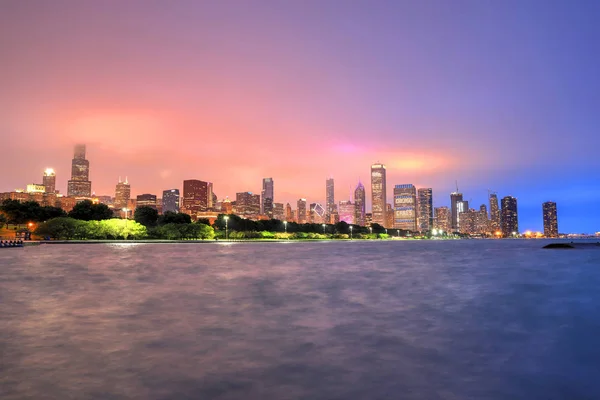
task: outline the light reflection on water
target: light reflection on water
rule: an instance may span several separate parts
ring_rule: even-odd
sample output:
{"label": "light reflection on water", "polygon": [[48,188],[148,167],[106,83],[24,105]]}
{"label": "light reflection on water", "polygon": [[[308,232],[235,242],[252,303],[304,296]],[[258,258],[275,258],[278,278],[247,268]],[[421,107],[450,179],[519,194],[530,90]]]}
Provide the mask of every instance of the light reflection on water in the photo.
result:
{"label": "light reflection on water", "polygon": [[600,350],[596,344],[600,325],[600,250],[541,251],[542,241],[414,241],[402,242],[289,243],[285,247],[274,243],[51,245],[0,251],[0,399],[540,399],[600,399]]}

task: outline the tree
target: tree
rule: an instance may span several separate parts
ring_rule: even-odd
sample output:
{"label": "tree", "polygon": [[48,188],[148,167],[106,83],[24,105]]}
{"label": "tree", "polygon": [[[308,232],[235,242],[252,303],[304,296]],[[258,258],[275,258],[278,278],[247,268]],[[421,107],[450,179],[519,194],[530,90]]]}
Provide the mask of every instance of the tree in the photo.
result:
{"label": "tree", "polygon": [[2,229],[3,228],[6,223],[7,225],[8,220],[5,214],[1,213],[0,214],[0,229]]}
{"label": "tree", "polygon": [[39,224],[35,232],[37,234],[44,237],[50,237],[54,239],[64,239],[68,240],[80,235],[81,230],[85,223],[84,221],[80,221],[72,218],[60,217]]}
{"label": "tree", "polygon": [[162,215],[158,217],[157,224],[160,226],[170,224],[188,224],[192,222],[190,215],[183,213],[176,213],[171,211],[167,211]]}
{"label": "tree", "polygon": [[154,208],[147,206],[140,206],[142,207],[137,207],[134,213],[134,220],[139,223],[147,227],[152,227],[156,226],[158,219],[158,211]]}
{"label": "tree", "polygon": [[62,209],[57,207],[47,206],[40,208],[39,218],[38,222],[46,221],[55,218],[63,217],[67,217],[67,213]]}
{"label": "tree", "polygon": [[84,201],[77,203],[69,213],[68,216],[72,218],[85,221],[96,220],[104,220],[113,218],[113,213],[107,205],[103,204],[95,204],[89,200],[84,200]]}
{"label": "tree", "polygon": [[347,234],[350,232],[349,227],[349,226],[345,221],[341,221],[335,224],[335,231],[340,234]]}
{"label": "tree", "polygon": [[197,238],[204,240],[207,239],[212,239],[215,237],[214,228],[206,224],[196,224],[199,228],[197,234]]}

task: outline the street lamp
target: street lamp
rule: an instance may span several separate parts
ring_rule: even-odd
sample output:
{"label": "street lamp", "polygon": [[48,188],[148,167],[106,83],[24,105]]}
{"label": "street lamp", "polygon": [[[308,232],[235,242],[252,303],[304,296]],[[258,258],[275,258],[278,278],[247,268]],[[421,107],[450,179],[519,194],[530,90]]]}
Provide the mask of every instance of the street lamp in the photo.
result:
{"label": "street lamp", "polygon": [[288,221],[286,220],[287,221],[283,221],[284,225],[284,229],[286,234],[287,234],[287,225]]}
{"label": "street lamp", "polygon": [[352,241],[352,233],[353,227],[354,226],[350,225],[350,238]]}
{"label": "street lamp", "polygon": [[226,240],[228,240],[228,222],[229,216],[225,215],[224,218],[226,226]]}
{"label": "street lamp", "polygon": [[326,224],[322,224],[323,230],[323,234],[325,234]]}

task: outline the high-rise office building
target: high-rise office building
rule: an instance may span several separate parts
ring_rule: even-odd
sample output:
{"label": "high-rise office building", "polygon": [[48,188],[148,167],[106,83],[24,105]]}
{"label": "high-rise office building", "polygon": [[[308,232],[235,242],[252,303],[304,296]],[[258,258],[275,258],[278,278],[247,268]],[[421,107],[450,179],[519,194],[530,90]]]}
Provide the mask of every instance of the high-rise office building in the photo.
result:
{"label": "high-rise office building", "polygon": [[115,199],[113,203],[114,208],[119,210],[127,207],[130,197],[131,189],[127,179],[127,177],[123,183],[120,177],[116,186],[115,193]]}
{"label": "high-rise office building", "polygon": [[386,222],[384,226],[386,228],[393,228],[395,215],[393,206],[389,203],[386,203]]}
{"label": "high-rise office building", "polygon": [[45,188],[45,193],[55,193],[56,191],[56,176],[55,172],[52,168],[48,168],[44,171],[43,180],[43,185]]}
{"label": "high-rise office building", "polygon": [[493,193],[489,193],[490,213],[490,229],[494,235],[501,230],[501,217],[498,200],[497,194]]}
{"label": "high-rise office building", "polygon": [[418,191],[417,198],[418,206],[417,210],[418,220],[418,225],[417,227],[419,231],[428,231],[432,229],[433,225],[433,213],[432,192],[432,188],[419,188]]}
{"label": "high-rise office building", "polygon": [[466,211],[462,205],[463,197],[462,193],[456,192],[450,193],[451,207],[451,227],[452,231],[458,231],[459,227],[459,213],[465,211]]}
{"label": "high-rise office building", "polygon": [[553,238],[558,237],[559,232],[558,229],[557,210],[557,206],[555,202],[546,202],[542,204],[543,213],[543,217],[544,235],[547,237],[551,237]]}
{"label": "high-rise office building", "polygon": [[393,228],[413,231],[417,231],[417,200],[416,195],[417,195],[415,186],[411,184],[404,184],[394,186],[394,221]]}
{"label": "high-rise office building", "polygon": [[257,194],[253,194],[250,192],[237,192],[236,195],[236,210],[237,214],[245,218],[252,219],[256,218],[260,215],[260,210],[261,196]]}
{"label": "high-rise office building", "polygon": [[289,222],[295,221],[294,220],[294,214],[290,204],[288,203],[286,203],[285,210],[285,220]]}
{"label": "high-rise office building", "polygon": [[459,217],[460,223],[459,229],[460,233],[464,234],[473,235],[485,235],[487,232],[487,220],[487,210],[480,210],[471,209],[459,213]]}
{"label": "high-rise office building", "polygon": [[383,226],[387,226],[386,211],[387,198],[386,195],[386,166],[380,163],[376,163],[371,166],[371,184],[372,206],[372,217],[373,223],[377,223]]}
{"label": "high-rise office building", "polygon": [[262,184],[261,199],[262,197],[261,208],[261,214],[271,217],[273,216],[274,187],[274,182],[272,178],[264,178]]}
{"label": "high-rise office building", "polygon": [[339,222],[343,221],[349,224],[355,224],[355,211],[356,209],[355,204],[348,200],[340,201],[338,206]]}
{"label": "high-rise office building", "polygon": [[477,217],[476,223],[478,232],[482,233],[483,234],[493,232],[490,228],[490,221],[488,218],[488,213],[487,206],[483,203],[480,207],[479,213]]}
{"label": "high-rise office building", "polygon": [[366,198],[365,189],[362,183],[361,184],[360,180],[354,192],[355,213],[355,217],[354,219],[356,224],[361,226],[365,226],[366,202]]}
{"label": "high-rise office building", "polygon": [[334,211],[335,206],[334,185],[334,178],[330,178],[326,180],[326,206],[325,204],[326,212],[326,218],[330,218],[331,215]]}
{"label": "high-rise office building", "polygon": [[285,211],[284,204],[282,203],[273,203],[273,219],[276,219],[281,221],[285,220]]}
{"label": "high-rise office building", "polygon": [[509,237],[519,233],[518,221],[517,199],[511,196],[507,196],[501,199],[501,229],[503,237]]}
{"label": "high-rise office building", "polygon": [[143,206],[150,207],[156,209],[157,209],[157,196],[152,194],[140,194],[142,195],[137,195],[136,200],[136,208],[138,208]]}
{"label": "high-rise office building", "polygon": [[451,212],[449,208],[444,206],[445,207],[438,207],[434,208],[434,225],[433,225],[435,229],[440,230],[444,232],[451,232]]}
{"label": "high-rise office building", "polygon": [[70,197],[91,197],[91,181],[89,181],[89,161],[85,158],[86,152],[86,145],[80,144],[75,146],[74,151],[74,156],[72,163],[71,180],[68,181],[68,186],[67,195]]}
{"label": "high-rise office building", "polygon": [[183,180],[183,197],[181,200],[181,204],[180,208],[181,212],[194,216],[199,212],[203,212],[208,211],[211,206],[212,208],[212,183],[196,180]]}
{"label": "high-rise office building", "polygon": [[170,189],[163,191],[162,204],[162,210],[163,214],[168,211],[178,213],[180,208],[180,194],[179,189]]}
{"label": "high-rise office building", "polygon": [[325,208],[319,203],[311,203],[310,206],[310,222],[319,224],[327,222],[326,221],[326,217]]}
{"label": "high-rise office building", "polygon": [[307,203],[306,199],[302,198],[297,201],[297,221],[300,225],[301,224],[307,223]]}

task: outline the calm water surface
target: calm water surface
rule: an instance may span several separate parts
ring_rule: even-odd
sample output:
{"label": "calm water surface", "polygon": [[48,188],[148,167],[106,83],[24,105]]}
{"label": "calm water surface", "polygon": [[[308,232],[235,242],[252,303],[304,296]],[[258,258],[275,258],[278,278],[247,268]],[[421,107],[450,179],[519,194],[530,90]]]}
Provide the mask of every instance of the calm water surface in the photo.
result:
{"label": "calm water surface", "polygon": [[0,399],[264,399],[600,399],[600,250],[542,250],[543,241],[473,241],[384,242],[233,244],[54,245],[0,250]]}

